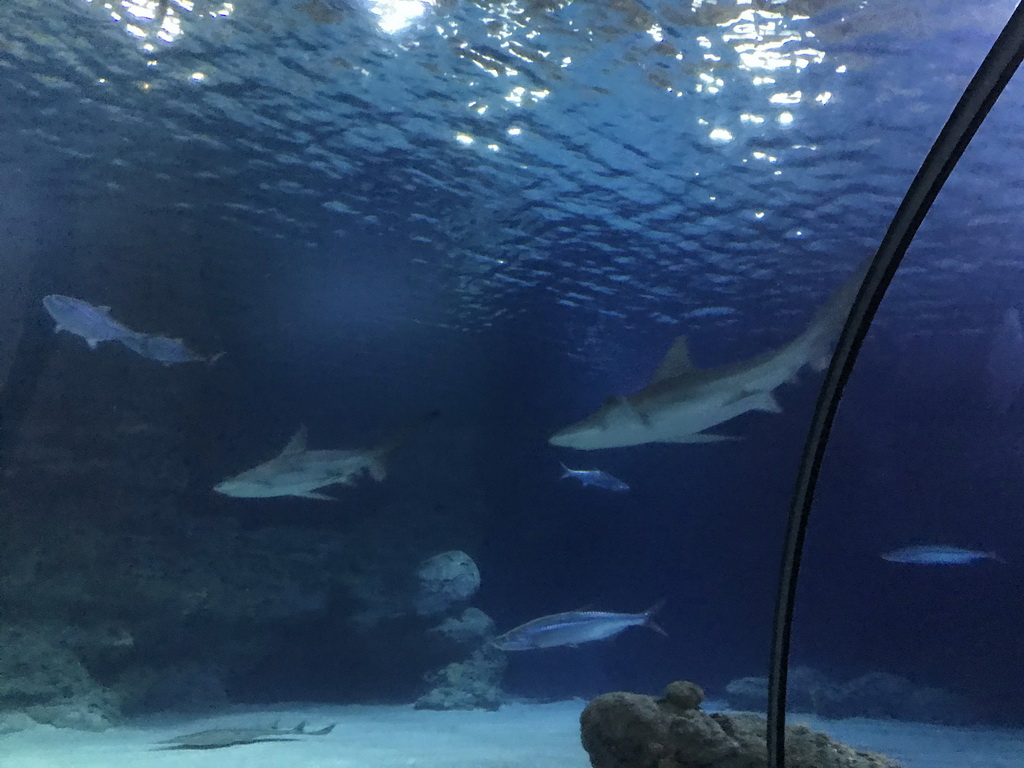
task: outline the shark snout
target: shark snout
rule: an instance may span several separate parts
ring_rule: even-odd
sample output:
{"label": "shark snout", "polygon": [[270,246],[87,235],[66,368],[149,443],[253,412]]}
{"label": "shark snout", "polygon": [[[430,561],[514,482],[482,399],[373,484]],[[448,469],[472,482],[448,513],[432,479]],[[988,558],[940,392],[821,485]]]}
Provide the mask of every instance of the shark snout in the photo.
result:
{"label": "shark snout", "polygon": [[213,486],[213,490],[218,493],[223,495],[236,497],[241,496],[239,484],[229,479],[220,482]]}

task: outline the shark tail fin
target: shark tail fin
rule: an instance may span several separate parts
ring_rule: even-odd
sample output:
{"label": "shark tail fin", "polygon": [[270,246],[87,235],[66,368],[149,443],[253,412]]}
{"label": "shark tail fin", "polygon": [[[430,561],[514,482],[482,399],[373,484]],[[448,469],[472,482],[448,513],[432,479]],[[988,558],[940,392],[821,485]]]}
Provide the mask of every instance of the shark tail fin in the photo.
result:
{"label": "shark tail fin", "polygon": [[645,619],[643,625],[655,631],[664,636],[668,637],[668,633],[658,624],[653,620],[653,616],[661,610],[664,606],[666,601],[662,599],[645,611],[643,613]]}
{"label": "shark tail fin", "polygon": [[563,468],[563,473],[560,477],[560,479],[571,478],[573,475],[571,470],[564,463],[560,462],[560,466]]}
{"label": "shark tail fin", "polygon": [[332,732],[336,725],[336,723],[332,723],[327,726],[323,728],[314,730],[305,730],[303,735],[310,735],[319,736],[326,735]]}
{"label": "shark tail fin", "polygon": [[827,368],[831,359],[834,345],[847,321],[854,302],[862,285],[871,261],[870,257],[857,267],[854,271],[819,309],[800,338],[807,346],[807,363],[819,373]]}
{"label": "shark tail fin", "polygon": [[403,445],[416,434],[427,427],[432,421],[440,416],[439,410],[434,410],[412,424],[397,431],[377,445],[373,450],[373,456],[368,469],[370,475],[374,480],[381,481],[386,477],[387,472],[385,460],[389,453]]}
{"label": "shark tail fin", "polygon": [[374,480],[379,482],[385,480],[387,473],[387,469],[383,455],[377,455],[371,462],[368,467],[368,471],[370,475]]}

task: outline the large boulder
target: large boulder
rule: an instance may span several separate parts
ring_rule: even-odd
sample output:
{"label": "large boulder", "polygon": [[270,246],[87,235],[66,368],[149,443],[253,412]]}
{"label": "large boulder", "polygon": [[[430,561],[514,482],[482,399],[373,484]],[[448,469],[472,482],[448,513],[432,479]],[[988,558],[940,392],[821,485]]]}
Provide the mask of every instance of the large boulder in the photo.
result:
{"label": "large boulder", "polygon": [[444,614],[465,603],[476,593],[480,586],[480,573],[476,564],[470,556],[461,550],[451,550],[432,557],[423,562],[417,570],[418,585],[415,600],[416,612],[423,617]]}
{"label": "large boulder", "polygon": [[[950,691],[917,685],[905,678],[885,672],[872,672],[843,683],[831,681],[824,674],[809,667],[795,667],[790,671],[787,694],[787,706],[790,710],[834,718],[857,717],[887,718],[959,725],[974,721],[973,709],[965,698]],[[768,681],[766,677],[744,677],[732,681],[725,688],[726,699],[730,709],[764,711],[767,705]]]}
{"label": "large boulder", "polygon": [[433,635],[442,638],[457,645],[477,645],[494,636],[495,632],[495,623],[485,612],[473,607],[468,607],[460,615],[449,617],[428,631]]}
{"label": "large boulder", "polygon": [[[594,768],[767,768],[766,722],[764,717],[751,713],[707,715],[700,708],[704,692],[690,681],[670,684],[662,698],[619,692],[601,695],[589,703],[581,715],[581,739]],[[788,726],[786,746],[787,764],[791,768],[897,768],[897,763],[883,755],[855,749],[802,726]]]}
{"label": "large boulder", "polygon": [[[827,678],[822,672],[806,666],[796,666],[789,671],[787,690],[787,707],[794,711],[816,713],[820,713],[824,702],[834,700],[838,686]],[[754,676],[735,679],[727,684],[725,691],[728,705],[731,709],[751,711],[763,711],[767,710],[769,682],[767,678]]]}
{"label": "large boulder", "polygon": [[8,713],[21,712],[35,722],[83,730],[104,730],[119,719],[119,703],[116,696],[93,679],[77,654],[65,645],[55,641],[49,627],[33,624],[12,624],[0,629],[0,709]]}

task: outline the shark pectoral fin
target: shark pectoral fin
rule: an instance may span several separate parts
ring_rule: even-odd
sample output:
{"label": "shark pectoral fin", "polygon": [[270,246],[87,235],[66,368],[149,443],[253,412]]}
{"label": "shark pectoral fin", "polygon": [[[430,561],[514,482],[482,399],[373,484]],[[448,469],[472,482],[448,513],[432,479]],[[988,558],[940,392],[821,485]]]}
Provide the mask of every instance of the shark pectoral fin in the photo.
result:
{"label": "shark pectoral fin", "polygon": [[289,495],[304,498],[331,501],[337,501],[336,498],[329,495],[320,493],[315,491],[309,491],[305,492],[297,492]]}
{"label": "shark pectoral fin", "polygon": [[685,336],[678,336],[667,352],[651,380],[651,384],[667,379],[691,373],[697,370],[691,360]]}
{"label": "shark pectoral fin", "polygon": [[278,457],[304,452],[307,448],[307,429],[303,423],[281,452]]}

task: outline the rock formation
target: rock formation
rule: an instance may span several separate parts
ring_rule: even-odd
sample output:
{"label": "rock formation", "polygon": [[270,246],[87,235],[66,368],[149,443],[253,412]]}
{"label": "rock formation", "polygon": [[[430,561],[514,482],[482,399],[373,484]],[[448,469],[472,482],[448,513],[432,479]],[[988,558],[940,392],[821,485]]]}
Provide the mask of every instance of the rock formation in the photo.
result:
{"label": "rock formation", "polygon": [[[675,682],[668,686],[662,698],[619,692],[604,694],[591,701],[581,714],[581,739],[594,768],[767,768],[766,722],[764,717],[751,713],[725,714],[706,714],[700,708],[704,695],[702,689],[690,682]],[[787,768],[897,768],[897,763],[883,755],[854,749],[803,726],[787,726]]]}

